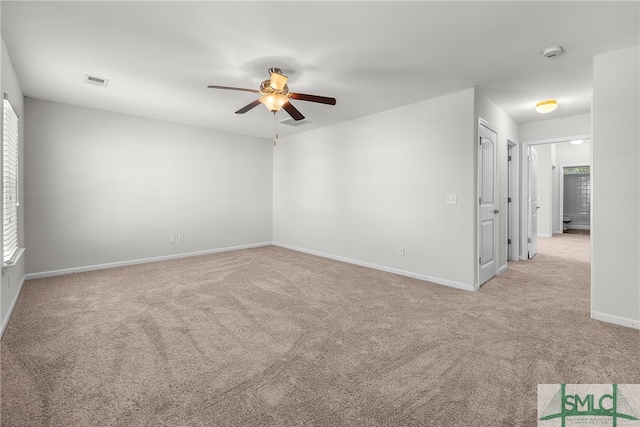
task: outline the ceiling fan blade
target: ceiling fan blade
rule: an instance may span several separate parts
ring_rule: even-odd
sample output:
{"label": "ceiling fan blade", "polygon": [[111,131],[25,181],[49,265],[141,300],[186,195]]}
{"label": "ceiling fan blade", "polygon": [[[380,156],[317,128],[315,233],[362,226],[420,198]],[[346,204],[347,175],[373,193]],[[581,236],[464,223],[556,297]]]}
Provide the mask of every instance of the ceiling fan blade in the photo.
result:
{"label": "ceiling fan blade", "polygon": [[300,112],[300,111],[295,108],[290,102],[284,103],[283,107],[296,122],[305,118]]}
{"label": "ceiling fan blade", "polygon": [[336,104],[336,99],[331,97],[327,97],[314,95],[295,93],[289,93],[290,98],[298,100],[308,101],[313,102],[334,105]]}
{"label": "ceiling fan blade", "polygon": [[208,88],[218,89],[233,90],[240,91],[244,91],[253,93],[257,93],[259,92],[258,90],[242,88],[233,87],[221,86],[213,85],[209,85]]}
{"label": "ceiling fan blade", "polygon": [[237,114],[243,114],[257,106],[261,104],[260,100],[256,100],[251,103],[247,105],[235,112]]}

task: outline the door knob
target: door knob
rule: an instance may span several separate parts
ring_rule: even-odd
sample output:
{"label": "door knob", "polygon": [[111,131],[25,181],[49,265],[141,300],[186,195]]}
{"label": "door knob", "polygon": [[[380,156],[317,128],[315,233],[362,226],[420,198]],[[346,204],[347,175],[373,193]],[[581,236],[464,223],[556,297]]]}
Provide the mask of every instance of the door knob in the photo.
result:
{"label": "door knob", "polygon": [[494,209],[493,213],[495,214],[499,213],[499,210],[498,209]]}

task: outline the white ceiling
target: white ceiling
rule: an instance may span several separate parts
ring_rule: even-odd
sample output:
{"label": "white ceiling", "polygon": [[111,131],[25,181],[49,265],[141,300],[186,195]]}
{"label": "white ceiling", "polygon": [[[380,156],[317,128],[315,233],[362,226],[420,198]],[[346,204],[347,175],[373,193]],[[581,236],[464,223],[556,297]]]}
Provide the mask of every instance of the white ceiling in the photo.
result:
{"label": "white ceiling", "polygon": [[[55,2],[1,1],[1,30],[25,96],[269,138],[273,135],[273,116],[261,105],[241,116],[233,112],[257,98],[253,93],[207,89],[210,84],[258,89],[260,82],[268,77],[268,67],[280,67],[289,77],[290,91],[338,98],[336,107],[301,101],[292,102],[312,123],[297,127],[279,126],[283,136],[363,116],[474,87],[479,89],[520,123],[589,113],[592,90],[592,64],[594,55],[640,44],[640,2],[477,1],[465,2],[452,1],[258,2]],[[533,110],[536,101],[552,97],[560,100],[556,112],[543,116]],[[541,56],[541,51],[551,45],[563,45],[565,54],[551,59]],[[106,88],[84,84],[85,73],[110,80]],[[277,120],[289,117],[282,110]]]}

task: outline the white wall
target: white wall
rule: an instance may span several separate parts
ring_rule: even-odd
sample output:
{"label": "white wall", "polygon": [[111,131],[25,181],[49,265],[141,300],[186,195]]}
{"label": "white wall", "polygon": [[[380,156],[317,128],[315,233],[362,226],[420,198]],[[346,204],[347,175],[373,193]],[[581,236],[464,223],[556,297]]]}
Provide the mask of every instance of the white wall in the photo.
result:
{"label": "white wall", "polygon": [[574,145],[569,142],[555,144],[556,150],[555,161],[558,166],[587,166],[591,164],[591,140],[585,140],[582,144]]}
{"label": "white wall", "polygon": [[[508,141],[519,143],[519,127],[518,123],[495,104],[484,96],[478,91],[475,92],[475,103],[476,117],[483,119],[491,125],[497,132],[497,167],[498,177],[499,213],[497,218],[498,224],[498,244],[499,250],[498,261],[499,269],[503,272],[507,267],[507,255],[508,247],[507,243],[508,233],[508,209],[507,205],[508,189]],[[512,208],[519,212],[518,200],[517,195],[512,201]]]}
{"label": "white wall", "polygon": [[[581,135],[587,135],[591,133],[591,114],[581,115],[557,119],[548,119],[535,122],[527,123],[520,125],[520,136],[523,143],[548,139],[560,138]],[[561,109],[561,104],[557,109]]]}
{"label": "white wall", "polygon": [[[475,218],[474,89],[464,91],[324,128],[280,139],[274,153],[274,243],[415,275],[440,283],[470,287],[476,282]],[[457,194],[457,205],[445,205],[446,194]],[[405,257],[398,255],[400,246],[405,247]]]}
{"label": "white wall", "polygon": [[[2,39],[0,66],[0,93],[7,94],[14,110],[19,117],[19,154],[20,158],[19,179],[20,184],[24,182],[24,124],[24,111],[23,94],[6,47],[4,39]],[[15,266],[4,268],[0,286],[0,337],[9,319],[10,314],[16,301],[25,276],[25,255],[23,254],[17,261]],[[24,231],[24,203],[18,209],[18,228],[19,244],[20,248],[25,248]],[[24,184],[19,188],[21,200],[24,200]],[[0,134],[2,134],[2,120],[0,120]],[[2,153],[0,149],[0,162]]]}
{"label": "white wall", "polygon": [[[26,97],[25,210],[27,257],[27,273],[41,273],[241,246],[270,243],[272,238],[272,145],[269,139],[250,137],[34,99]],[[172,235],[184,234],[185,242],[169,243]]]}
{"label": "white wall", "polygon": [[640,107],[640,48],[638,46],[595,56],[594,61],[594,82],[592,160],[592,317],[633,327],[640,329]]}

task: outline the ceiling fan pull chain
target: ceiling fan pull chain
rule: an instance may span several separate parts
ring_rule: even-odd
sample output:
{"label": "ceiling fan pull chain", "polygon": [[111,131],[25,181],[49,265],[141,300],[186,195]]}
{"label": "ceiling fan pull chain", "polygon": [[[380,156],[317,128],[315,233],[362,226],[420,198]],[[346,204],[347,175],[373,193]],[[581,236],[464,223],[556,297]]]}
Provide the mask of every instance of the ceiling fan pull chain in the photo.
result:
{"label": "ceiling fan pull chain", "polygon": [[276,143],[278,138],[277,121],[277,116],[276,118],[277,111],[275,111],[273,112],[274,118],[274,136],[273,145],[276,146]]}

